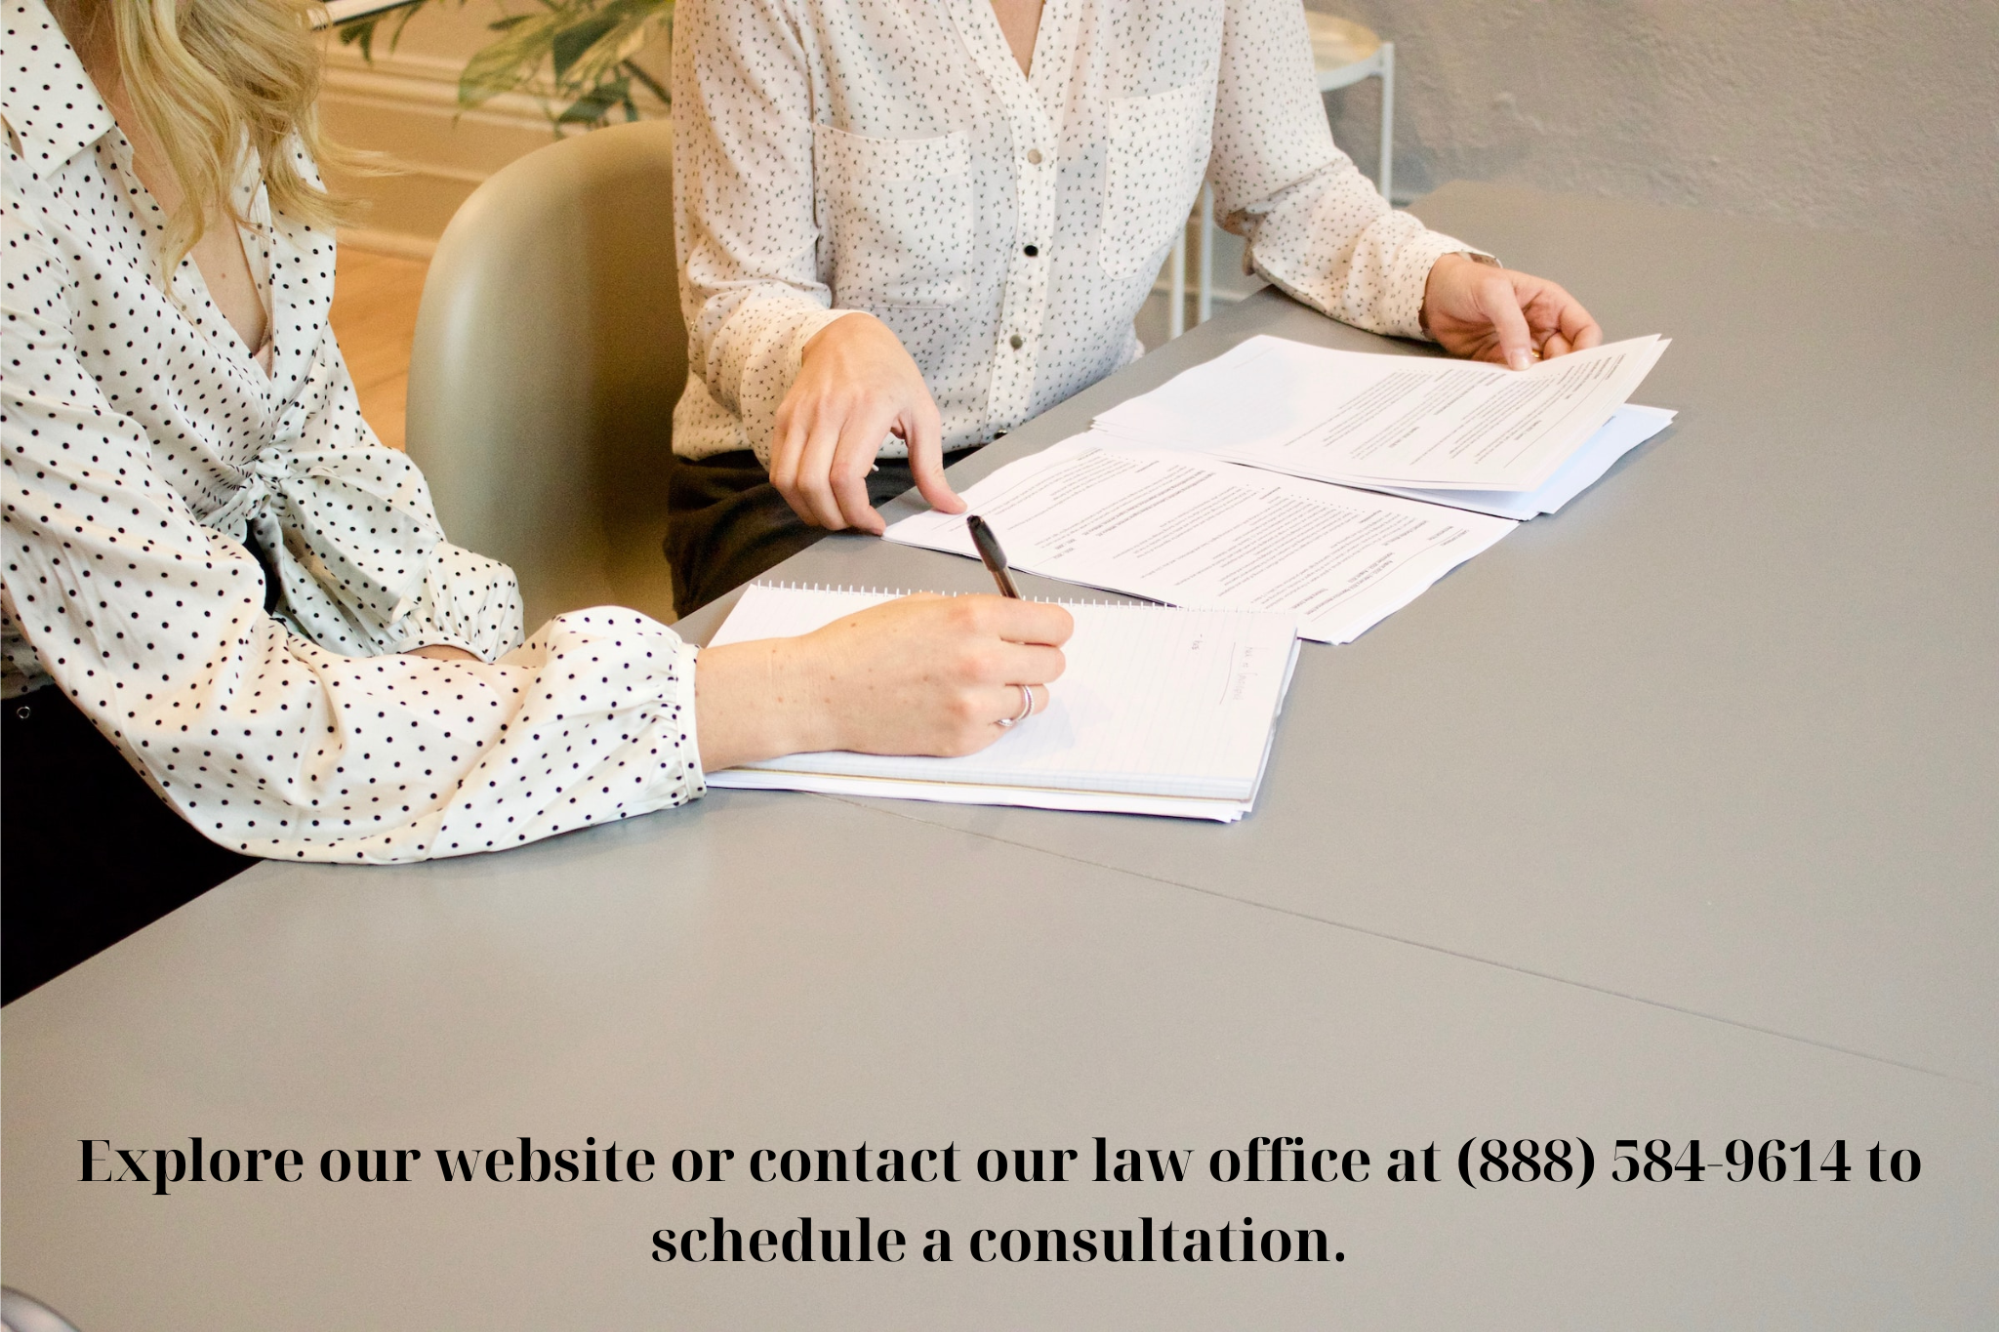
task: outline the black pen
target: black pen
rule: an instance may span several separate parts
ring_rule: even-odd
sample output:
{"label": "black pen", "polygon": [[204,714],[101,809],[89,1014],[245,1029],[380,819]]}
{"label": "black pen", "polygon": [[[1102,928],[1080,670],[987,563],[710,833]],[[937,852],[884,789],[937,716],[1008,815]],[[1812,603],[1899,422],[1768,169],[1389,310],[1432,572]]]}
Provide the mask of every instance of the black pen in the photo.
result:
{"label": "black pen", "polygon": [[1002,596],[1019,599],[1021,595],[1010,576],[1007,559],[992,529],[977,514],[967,515],[966,524],[982,561],[992,575]]}

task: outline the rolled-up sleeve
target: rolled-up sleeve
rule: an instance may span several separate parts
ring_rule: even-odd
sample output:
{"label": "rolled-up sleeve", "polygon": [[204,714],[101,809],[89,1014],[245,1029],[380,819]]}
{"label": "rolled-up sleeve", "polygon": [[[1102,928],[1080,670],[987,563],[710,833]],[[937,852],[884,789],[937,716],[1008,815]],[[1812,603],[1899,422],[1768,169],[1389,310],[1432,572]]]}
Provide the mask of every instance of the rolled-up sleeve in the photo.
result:
{"label": "rolled-up sleeve", "polygon": [[1382,334],[1424,338],[1420,317],[1429,270],[1441,256],[1474,248],[1424,227],[1413,215],[1395,211],[1334,143],[1316,85],[1303,12],[1295,0],[1228,0],[1220,64],[1210,172],[1223,225],[1246,238],[1253,269],[1288,294],[1342,321]]}
{"label": "rolled-up sleeve", "polygon": [[818,272],[810,77],[797,30],[775,0],[683,0],[676,11],[673,62],[676,234],[691,367],[718,404],[740,418],[746,440],[766,462],[775,415],[797,375],[803,344],[840,314]]}
{"label": "rolled-up sleeve", "polygon": [[[179,494],[156,473],[146,431],[108,401],[73,346],[64,260],[12,206],[6,212],[4,316],[4,581],[9,629],[25,637],[44,670],[171,804],[210,840],[255,856],[323,861],[396,862],[494,849],[687,801],[703,793],[693,707],[695,651],[662,625],[622,608],[561,615],[495,662],[444,662],[398,655],[348,656],[322,648],[264,611],[265,571],[242,544],[195,520]],[[443,569],[430,581],[440,604],[474,598]],[[469,602],[459,612],[475,621],[485,614]],[[428,612],[448,625],[451,604]]]}

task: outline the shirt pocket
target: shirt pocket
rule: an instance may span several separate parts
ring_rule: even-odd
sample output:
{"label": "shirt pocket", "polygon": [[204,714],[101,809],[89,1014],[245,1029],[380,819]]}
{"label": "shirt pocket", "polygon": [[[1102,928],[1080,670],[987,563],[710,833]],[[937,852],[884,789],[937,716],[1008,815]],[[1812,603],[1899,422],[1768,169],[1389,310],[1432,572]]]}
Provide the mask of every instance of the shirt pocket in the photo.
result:
{"label": "shirt pocket", "polygon": [[1106,171],[1100,234],[1100,260],[1107,273],[1117,277],[1155,268],[1187,219],[1206,166],[1209,139],[1197,119],[1206,106],[1204,85],[1197,81],[1153,95],[1113,99],[1108,106]]}
{"label": "shirt pocket", "polygon": [[919,139],[886,139],[857,135],[819,123],[814,130],[815,179],[821,232],[830,247],[835,305],[854,306],[873,301],[895,304],[941,304],[964,299],[971,260],[973,221],[969,131]]}

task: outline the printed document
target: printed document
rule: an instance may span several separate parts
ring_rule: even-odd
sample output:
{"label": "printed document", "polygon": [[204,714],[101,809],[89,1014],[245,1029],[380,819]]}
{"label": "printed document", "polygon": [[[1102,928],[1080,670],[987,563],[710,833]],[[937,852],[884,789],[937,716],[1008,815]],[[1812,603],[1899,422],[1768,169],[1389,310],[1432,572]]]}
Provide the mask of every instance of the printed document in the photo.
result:
{"label": "printed document", "polygon": [[1625,403],[1539,490],[1528,492],[1449,490],[1424,490],[1386,486],[1370,487],[1386,493],[1523,521],[1558,511],[1600,479],[1620,458],[1673,423],[1675,411]]}
{"label": "printed document", "polygon": [[[983,752],[954,758],[880,756],[841,752],[795,755],[707,774],[710,786],[784,789],[968,803],[1155,814],[1234,821],[1251,809],[1296,657],[1297,641],[1288,616],[1095,603],[1069,605],[1076,629],[1064,648],[1066,671],[1050,686],[1048,707],[1014,726]],[[895,596],[890,592],[751,585],[712,640],[718,644],[804,633]]]}
{"label": "printed document", "polygon": [[1095,427],[1154,449],[1195,450],[1245,464],[1327,482],[1437,490],[1528,492],[1539,490],[1621,407],[1663,353],[1668,341],[1653,335],[1560,356],[1520,373],[1485,363],[1439,358],[1345,352],[1262,335],[1098,416]]}
{"label": "printed document", "polygon": [[[969,505],[998,531],[1012,566],[1038,574],[1188,607],[1234,607],[1290,617],[1302,638],[1346,644],[1416,597],[1451,569],[1494,544],[1517,525],[1507,519],[1285,476],[1195,453],[1139,448],[1101,432],[1090,432],[1009,464],[961,493]],[[977,558],[962,516],[928,512],[894,523],[885,534],[888,540]]]}

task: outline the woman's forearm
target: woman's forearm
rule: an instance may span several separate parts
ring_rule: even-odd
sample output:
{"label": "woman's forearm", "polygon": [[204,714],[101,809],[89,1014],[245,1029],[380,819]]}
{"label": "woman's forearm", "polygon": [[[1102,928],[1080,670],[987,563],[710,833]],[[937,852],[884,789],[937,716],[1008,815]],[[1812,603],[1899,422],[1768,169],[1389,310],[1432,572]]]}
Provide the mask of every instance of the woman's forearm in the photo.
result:
{"label": "woman's forearm", "polygon": [[836,749],[888,754],[955,755],[974,752],[1000,738],[1003,721],[1019,713],[1020,686],[1030,686],[1036,712],[1046,705],[1048,685],[1065,666],[1060,647],[1074,627],[1068,612],[1059,606],[986,596],[946,597],[919,595],[881,604],[796,638],[761,640],[701,650],[696,671],[696,728],[700,762],[707,771],[791,753]]}
{"label": "woman's forearm", "polygon": [[812,725],[812,709],[805,704],[790,679],[789,640],[771,639],[708,648],[700,651],[696,673],[696,731],[701,765],[706,772],[795,752],[832,748],[832,736],[820,736]]}

